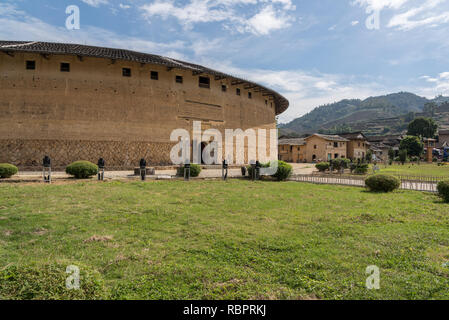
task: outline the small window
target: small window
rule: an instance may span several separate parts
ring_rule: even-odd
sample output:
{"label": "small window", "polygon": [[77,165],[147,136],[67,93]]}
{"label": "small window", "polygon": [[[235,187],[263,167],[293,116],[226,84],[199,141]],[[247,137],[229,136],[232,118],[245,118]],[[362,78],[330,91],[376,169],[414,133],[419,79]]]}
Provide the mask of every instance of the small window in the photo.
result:
{"label": "small window", "polygon": [[222,88],[222,92],[226,92],[227,90],[227,86],[226,85],[222,85],[221,88]]}
{"label": "small window", "polygon": [[131,69],[129,68],[124,68],[123,67],[122,72],[123,77],[131,77]]}
{"label": "small window", "polygon": [[252,93],[250,92],[248,92],[248,98],[251,99],[252,99]]}
{"label": "small window", "polygon": [[151,71],[151,79],[154,80],[158,80],[158,72],[155,71]]}
{"label": "small window", "polygon": [[70,72],[70,63],[61,63],[60,66],[60,71],[63,72]]}
{"label": "small window", "polygon": [[204,88],[210,88],[210,78],[206,77],[199,77],[199,87]]}
{"label": "small window", "polygon": [[317,145],[314,145],[314,149],[317,149]]}
{"label": "small window", "polygon": [[176,83],[183,83],[183,77],[181,76],[176,76]]}
{"label": "small window", "polygon": [[26,61],[26,69],[29,70],[35,70],[35,61]]}
{"label": "small window", "polygon": [[241,95],[241,91],[238,87],[236,90],[236,95],[240,96]]}
{"label": "small window", "polygon": [[334,142],[333,146],[336,148],[338,147],[338,142]]}

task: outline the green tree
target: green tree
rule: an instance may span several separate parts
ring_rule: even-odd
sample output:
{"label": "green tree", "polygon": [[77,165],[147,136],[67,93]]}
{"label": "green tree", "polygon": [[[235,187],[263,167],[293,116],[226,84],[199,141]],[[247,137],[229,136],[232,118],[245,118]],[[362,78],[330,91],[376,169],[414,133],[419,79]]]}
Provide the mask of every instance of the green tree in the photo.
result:
{"label": "green tree", "polygon": [[394,152],[393,148],[390,148],[388,151],[388,156],[390,160],[394,160],[395,156],[395,150]]}
{"label": "green tree", "polygon": [[433,138],[434,137],[437,130],[438,126],[433,119],[429,118],[419,117],[409,123],[408,127],[408,131],[407,134],[411,136],[417,136],[429,138]]}
{"label": "green tree", "polygon": [[405,150],[400,150],[399,153],[399,159],[403,166],[407,160],[407,150],[403,149]]}
{"label": "green tree", "polygon": [[414,136],[406,136],[400,143],[400,149],[401,151],[405,150],[407,155],[410,156],[415,156],[420,157],[424,150],[424,146],[420,139],[418,137]]}
{"label": "green tree", "polygon": [[373,156],[372,150],[368,150],[366,154],[365,158],[368,163],[371,163]]}

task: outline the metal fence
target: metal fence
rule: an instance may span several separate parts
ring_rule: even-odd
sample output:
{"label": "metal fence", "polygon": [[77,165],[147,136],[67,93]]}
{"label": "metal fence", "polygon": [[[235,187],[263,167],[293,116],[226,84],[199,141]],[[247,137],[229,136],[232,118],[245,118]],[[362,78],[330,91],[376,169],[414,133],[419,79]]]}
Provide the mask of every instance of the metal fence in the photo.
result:
{"label": "metal fence", "polygon": [[[293,175],[290,179],[291,181],[315,183],[316,184],[322,184],[345,185],[350,186],[365,187],[365,179],[370,175],[366,176],[345,174],[311,174],[307,175]],[[399,175],[392,174],[401,180],[401,189],[410,190],[432,192],[437,192],[437,185],[439,181],[444,180],[444,177]]]}

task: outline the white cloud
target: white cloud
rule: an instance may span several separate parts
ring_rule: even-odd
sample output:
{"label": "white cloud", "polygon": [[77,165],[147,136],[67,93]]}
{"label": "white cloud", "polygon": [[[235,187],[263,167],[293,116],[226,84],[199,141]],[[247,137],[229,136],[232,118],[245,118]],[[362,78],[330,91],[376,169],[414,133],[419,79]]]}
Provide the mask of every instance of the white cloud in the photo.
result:
{"label": "white cloud", "polygon": [[[185,29],[191,29],[195,24],[200,23],[221,22],[224,28],[234,30],[241,33],[249,32],[258,35],[268,35],[273,31],[289,27],[294,19],[288,12],[297,9],[290,0],[190,0],[185,6],[179,6],[172,0],[168,1],[156,0],[148,4],[141,6],[144,17],[150,20],[153,16],[160,16],[163,20],[173,16]],[[250,13],[254,11],[255,9],[257,13]],[[240,9],[245,6],[245,10]]]}
{"label": "white cloud", "polygon": [[[393,16],[387,25],[387,27],[405,31],[411,30],[420,27],[435,27],[449,22],[449,11],[441,11],[441,4],[449,2],[446,0],[430,0],[422,1],[421,5],[416,5],[415,2],[408,0],[353,0],[352,5],[359,5],[371,9],[378,10],[389,9],[395,11]],[[406,10],[398,13],[398,10]]]}
{"label": "white cloud", "polygon": [[431,97],[436,96],[441,94],[446,96],[449,95],[449,72],[443,72],[434,77],[428,76],[423,76],[419,79],[423,79],[426,82],[430,84],[431,86],[421,90],[423,94],[429,97]]}
{"label": "white cloud", "polygon": [[[447,0],[427,0],[425,4],[421,5],[422,6],[412,8],[403,13],[393,16],[389,22],[388,27],[392,27],[401,30],[411,30],[418,27],[427,26],[435,27],[443,23],[449,22],[449,11],[444,12],[440,13],[438,6]],[[413,20],[413,18],[417,18]]]}
{"label": "white cloud", "polygon": [[355,0],[351,3],[354,5],[358,5],[371,8],[375,10],[380,10],[385,8],[398,9],[402,7],[405,3],[409,2],[409,0]]}
{"label": "white cloud", "polygon": [[353,26],[355,26],[359,24],[359,21],[352,21],[351,24]]}
{"label": "white cloud", "polygon": [[127,5],[120,3],[119,6],[121,9],[128,9],[132,7],[129,5]]}
{"label": "white cloud", "polygon": [[108,2],[108,0],[83,0],[81,1],[91,6],[95,7],[99,7],[100,5],[107,4]]}
{"label": "white cloud", "polygon": [[273,31],[289,27],[293,18],[286,15],[281,12],[278,12],[270,5],[261,10],[260,12],[255,15],[246,22],[246,26],[252,33],[260,35],[267,35]]}

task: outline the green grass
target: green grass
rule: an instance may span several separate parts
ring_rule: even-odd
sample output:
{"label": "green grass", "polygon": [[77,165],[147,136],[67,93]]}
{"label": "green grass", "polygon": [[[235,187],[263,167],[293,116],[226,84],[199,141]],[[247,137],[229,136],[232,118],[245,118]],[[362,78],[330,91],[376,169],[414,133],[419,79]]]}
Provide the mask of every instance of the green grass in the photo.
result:
{"label": "green grass", "polygon": [[[108,182],[104,183],[89,182],[61,185],[0,185],[0,299],[31,298],[47,299],[261,299],[449,299],[449,267],[444,265],[449,259],[449,206],[432,194],[399,190],[390,194],[373,194],[357,188],[298,183],[255,182],[233,180],[226,183],[219,181]],[[66,265],[78,265],[82,271],[81,290],[76,293],[64,289],[65,269]],[[365,269],[370,265],[377,265],[381,271],[381,290],[367,290]]]}
{"label": "green grass", "polygon": [[[386,174],[414,175],[419,175],[439,177],[445,177],[449,179],[449,165],[443,166],[439,166],[435,164],[422,163],[419,165],[415,163],[407,163],[403,165],[399,164],[395,164],[386,166],[383,164],[379,164],[380,172]],[[370,166],[369,174],[372,172],[372,166]]]}

